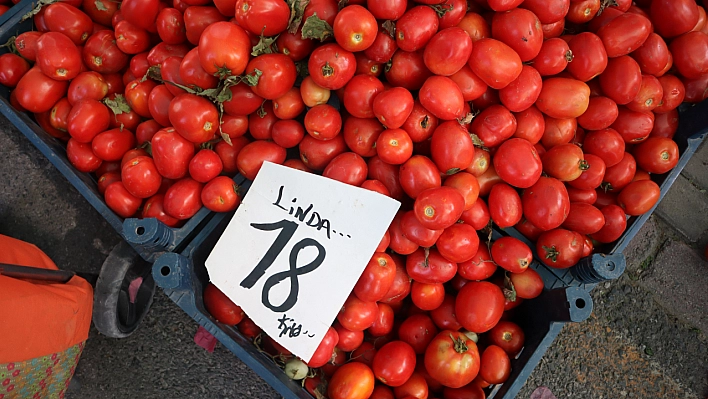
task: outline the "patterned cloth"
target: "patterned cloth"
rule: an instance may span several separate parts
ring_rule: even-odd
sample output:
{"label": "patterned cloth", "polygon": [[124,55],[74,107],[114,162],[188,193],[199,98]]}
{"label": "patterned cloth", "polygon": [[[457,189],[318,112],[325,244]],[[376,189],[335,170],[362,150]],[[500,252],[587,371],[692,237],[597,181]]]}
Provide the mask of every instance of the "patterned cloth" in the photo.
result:
{"label": "patterned cloth", "polygon": [[0,364],[0,399],[50,399],[63,398],[73,375],[80,356],[86,342],[81,342],[65,351],[24,361],[5,364]]}

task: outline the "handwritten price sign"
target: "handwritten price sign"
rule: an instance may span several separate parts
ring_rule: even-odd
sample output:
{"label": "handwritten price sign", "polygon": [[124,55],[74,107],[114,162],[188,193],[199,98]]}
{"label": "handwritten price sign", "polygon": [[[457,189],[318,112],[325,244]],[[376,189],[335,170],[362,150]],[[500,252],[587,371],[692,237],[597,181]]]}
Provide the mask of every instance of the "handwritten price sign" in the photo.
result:
{"label": "handwritten price sign", "polygon": [[245,311],[248,316],[271,337],[294,354],[307,361],[311,358],[364,269],[401,204],[383,195],[326,178],[271,163],[265,163],[230,223],[206,261],[206,266],[212,282]]}

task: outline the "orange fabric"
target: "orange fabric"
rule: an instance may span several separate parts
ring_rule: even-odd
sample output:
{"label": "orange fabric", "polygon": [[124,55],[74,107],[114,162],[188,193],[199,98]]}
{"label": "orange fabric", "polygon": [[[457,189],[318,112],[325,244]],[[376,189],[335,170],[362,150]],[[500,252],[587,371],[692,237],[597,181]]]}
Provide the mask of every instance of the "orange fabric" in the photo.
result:
{"label": "orange fabric", "polygon": [[[23,361],[65,350],[86,340],[88,336],[91,320],[93,300],[93,290],[89,283],[76,275],[66,284],[33,283],[0,275],[0,364]],[[5,236],[0,235],[0,262],[56,270],[57,268],[50,258],[34,245]]]}

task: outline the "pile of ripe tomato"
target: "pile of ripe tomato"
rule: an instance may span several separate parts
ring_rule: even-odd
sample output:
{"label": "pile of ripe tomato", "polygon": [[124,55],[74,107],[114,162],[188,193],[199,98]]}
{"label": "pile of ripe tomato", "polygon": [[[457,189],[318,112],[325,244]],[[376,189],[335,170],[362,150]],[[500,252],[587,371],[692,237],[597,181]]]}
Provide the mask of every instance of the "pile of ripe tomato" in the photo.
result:
{"label": "pile of ripe tomato", "polygon": [[[672,139],[678,125],[677,107],[683,102],[700,102],[708,96],[708,27],[705,9],[693,0],[477,0],[123,0],[64,0],[42,4],[25,17],[34,20],[34,29],[11,39],[6,46],[13,51],[0,56],[0,83],[11,89],[10,101],[16,109],[32,113],[43,130],[66,143],[68,158],[79,171],[93,173],[109,207],[122,217],[154,217],[174,227],[204,206],[217,212],[236,209],[240,193],[231,179],[237,172],[252,180],[265,160],[383,193],[402,202],[401,208],[308,368],[267,336],[215,287],[208,285],[204,300],[212,315],[258,341],[318,398],[484,398],[484,388],[507,380],[511,361],[523,348],[524,334],[505,312],[541,294],[544,282],[530,266],[534,253],[550,268],[569,268],[591,253],[595,245],[616,241],[625,231],[628,217],[649,212],[661,194],[651,175],[665,174],[678,163],[678,147]],[[479,243],[492,227],[515,228],[536,245],[534,249],[512,236]]]}

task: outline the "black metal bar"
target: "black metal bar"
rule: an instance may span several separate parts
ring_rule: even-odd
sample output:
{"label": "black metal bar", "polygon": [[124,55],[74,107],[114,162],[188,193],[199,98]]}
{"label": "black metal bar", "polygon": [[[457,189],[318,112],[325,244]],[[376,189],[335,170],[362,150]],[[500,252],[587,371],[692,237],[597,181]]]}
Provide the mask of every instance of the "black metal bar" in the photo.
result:
{"label": "black metal bar", "polygon": [[62,270],[53,270],[33,267],[10,264],[0,263],[0,274],[10,277],[26,280],[36,280],[50,282],[67,283],[75,274],[74,272]]}

